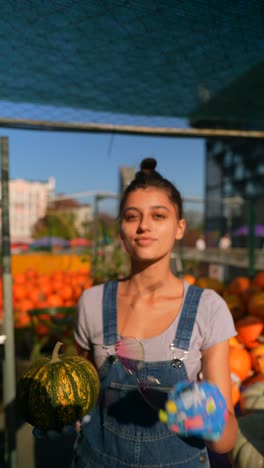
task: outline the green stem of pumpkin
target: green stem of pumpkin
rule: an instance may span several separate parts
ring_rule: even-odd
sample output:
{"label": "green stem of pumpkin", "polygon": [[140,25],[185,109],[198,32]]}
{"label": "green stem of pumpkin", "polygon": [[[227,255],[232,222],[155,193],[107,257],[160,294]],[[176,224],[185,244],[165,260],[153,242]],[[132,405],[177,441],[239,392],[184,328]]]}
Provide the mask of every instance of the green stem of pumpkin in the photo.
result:
{"label": "green stem of pumpkin", "polygon": [[57,342],[54,347],[54,348],[52,352],[51,360],[50,362],[52,363],[61,361],[60,360],[59,355],[59,351],[62,345],[63,347],[64,343],[60,342]]}

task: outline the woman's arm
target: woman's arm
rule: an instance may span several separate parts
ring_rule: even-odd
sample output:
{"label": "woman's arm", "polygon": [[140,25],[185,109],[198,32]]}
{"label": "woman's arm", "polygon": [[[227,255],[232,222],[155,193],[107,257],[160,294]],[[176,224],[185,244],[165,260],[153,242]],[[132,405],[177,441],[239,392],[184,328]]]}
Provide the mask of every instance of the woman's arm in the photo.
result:
{"label": "woman's arm", "polygon": [[208,447],[212,450],[218,453],[225,453],[231,450],[237,437],[238,425],[234,412],[232,401],[231,379],[229,365],[229,344],[228,340],[202,351],[202,370],[203,380],[208,381],[216,385],[224,397],[225,398],[228,412],[228,416],[223,434],[219,440],[214,442],[207,442]]}
{"label": "woman's arm", "polygon": [[86,350],[83,348],[75,341],[75,346],[77,354],[85,358],[93,363],[94,363],[93,358],[93,356],[91,352],[92,351]]}

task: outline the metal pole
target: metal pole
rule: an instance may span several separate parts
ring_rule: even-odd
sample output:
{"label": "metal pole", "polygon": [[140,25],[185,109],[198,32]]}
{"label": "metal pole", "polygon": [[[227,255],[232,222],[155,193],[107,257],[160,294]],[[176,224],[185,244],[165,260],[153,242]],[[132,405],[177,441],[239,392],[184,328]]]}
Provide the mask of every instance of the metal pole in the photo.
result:
{"label": "metal pole", "polygon": [[74,123],[70,122],[61,122],[27,119],[16,119],[1,117],[0,122],[1,127],[29,130],[79,132],[107,133],[118,134],[149,135],[163,137],[199,137],[203,138],[210,137],[249,138],[264,139],[264,130],[251,130],[229,129],[197,128],[193,127],[189,128],[161,127],[153,127],[129,125],[124,125],[101,123],[93,122],[89,123],[85,122]]}
{"label": "metal pole", "polygon": [[99,213],[98,204],[99,199],[98,195],[95,195],[94,200],[94,246],[93,250],[96,264],[97,263],[97,259],[98,241],[98,233],[99,235],[98,228],[98,211]]}
{"label": "metal pole", "polygon": [[255,220],[256,216],[255,209],[255,200],[253,199],[249,199],[248,202],[248,224],[249,228],[248,239],[248,246],[249,268],[249,278],[253,278],[256,272],[255,267],[255,249],[256,245],[255,224]]}
{"label": "metal pole", "polygon": [[6,337],[4,354],[3,373],[3,400],[5,419],[5,425],[4,442],[5,440],[4,453],[5,462],[7,468],[16,468],[16,424],[15,403],[16,389],[15,366],[14,322],[12,300],[12,280],[11,269],[10,246],[9,215],[9,158],[8,137],[0,137],[1,161],[2,185],[2,265],[3,287],[3,318],[3,330]]}

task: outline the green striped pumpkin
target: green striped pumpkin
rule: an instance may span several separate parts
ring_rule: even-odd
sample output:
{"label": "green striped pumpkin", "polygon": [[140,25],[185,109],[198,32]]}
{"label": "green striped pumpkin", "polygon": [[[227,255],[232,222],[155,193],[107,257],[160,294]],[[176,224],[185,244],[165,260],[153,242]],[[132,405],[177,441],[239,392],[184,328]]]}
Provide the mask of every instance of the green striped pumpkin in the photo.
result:
{"label": "green striped pumpkin", "polygon": [[19,381],[17,387],[17,397],[16,399],[18,412],[24,420],[34,426],[44,430],[53,429],[59,429],[66,425],[71,424],[80,419],[86,414],[90,412],[96,403],[99,393],[99,378],[96,370],[92,363],[83,357],[76,355],[59,355],[59,351],[63,343],[57,342],[53,350],[51,358],[45,357],[39,359],[28,368]]}

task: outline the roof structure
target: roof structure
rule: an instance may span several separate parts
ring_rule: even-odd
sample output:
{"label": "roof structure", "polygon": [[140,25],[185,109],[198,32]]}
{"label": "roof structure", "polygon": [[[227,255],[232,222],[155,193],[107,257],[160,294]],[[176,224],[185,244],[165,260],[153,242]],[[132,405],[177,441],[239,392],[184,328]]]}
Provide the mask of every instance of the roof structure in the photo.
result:
{"label": "roof structure", "polygon": [[8,1],[2,0],[0,22],[0,124],[12,126],[21,119],[29,120],[36,124],[42,120],[81,123],[95,122],[126,125],[130,124],[175,127],[180,119],[188,121],[226,122],[231,127],[263,128],[264,120],[264,4],[262,0],[163,0],[62,0]]}

